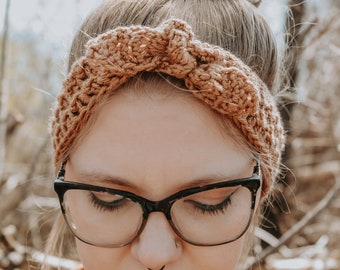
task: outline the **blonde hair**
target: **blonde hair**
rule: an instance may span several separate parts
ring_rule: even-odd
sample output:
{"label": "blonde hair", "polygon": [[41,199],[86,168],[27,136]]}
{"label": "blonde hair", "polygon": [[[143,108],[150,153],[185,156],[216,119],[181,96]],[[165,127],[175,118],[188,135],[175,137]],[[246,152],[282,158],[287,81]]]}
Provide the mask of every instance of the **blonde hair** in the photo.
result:
{"label": "blonde hair", "polygon": [[[276,42],[267,24],[254,6],[245,0],[216,0],[212,1],[190,0],[113,0],[107,1],[92,13],[84,22],[75,36],[70,50],[68,69],[70,69],[74,62],[84,55],[87,41],[107,31],[120,26],[141,25],[155,27],[167,19],[175,18],[183,20],[190,24],[197,38],[204,42],[219,46],[232,53],[238,57],[256,73],[274,94],[278,92],[276,88],[278,78],[278,62]],[[59,239],[64,223],[60,215],[48,241],[47,254],[53,253],[58,249],[56,243],[63,243]],[[47,265],[43,265],[41,269],[46,270],[51,268]],[[224,119],[228,125],[229,121]]]}

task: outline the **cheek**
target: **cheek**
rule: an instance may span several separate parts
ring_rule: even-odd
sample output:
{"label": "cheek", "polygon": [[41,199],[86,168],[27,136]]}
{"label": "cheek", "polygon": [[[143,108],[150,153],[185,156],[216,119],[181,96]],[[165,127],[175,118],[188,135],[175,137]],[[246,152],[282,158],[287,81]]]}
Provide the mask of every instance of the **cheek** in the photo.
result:
{"label": "cheek", "polygon": [[82,242],[78,240],[76,240],[77,249],[80,260],[83,265],[85,270],[98,270],[98,269],[102,270],[123,269],[127,269],[128,248],[127,247],[111,249],[107,248],[103,248],[89,245]]}
{"label": "cheek", "polygon": [[202,247],[188,246],[187,249],[184,245],[184,252],[183,256],[185,256],[191,266],[187,269],[204,270],[208,269],[221,270],[234,270],[238,268],[238,264],[243,253],[243,249],[245,240],[245,237],[241,237],[240,239],[231,243],[223,245],[212,247]]}

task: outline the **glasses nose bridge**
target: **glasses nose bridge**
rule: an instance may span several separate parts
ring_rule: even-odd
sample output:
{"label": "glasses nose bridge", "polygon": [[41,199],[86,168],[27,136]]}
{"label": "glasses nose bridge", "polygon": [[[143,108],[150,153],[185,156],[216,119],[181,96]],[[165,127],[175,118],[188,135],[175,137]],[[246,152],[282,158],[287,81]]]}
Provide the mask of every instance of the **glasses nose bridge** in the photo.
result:
{"label": "glasses nose bridge", "polygon": [[158,202],[152,201],[144,201],[143,205],[145,218],[146,220],[150,213],[155,212],[159,212],[163,213],[168,220],[171,220],[170,211],[170,210],[172,203],[166,200],[162,200],[164,201],[156,201]]}

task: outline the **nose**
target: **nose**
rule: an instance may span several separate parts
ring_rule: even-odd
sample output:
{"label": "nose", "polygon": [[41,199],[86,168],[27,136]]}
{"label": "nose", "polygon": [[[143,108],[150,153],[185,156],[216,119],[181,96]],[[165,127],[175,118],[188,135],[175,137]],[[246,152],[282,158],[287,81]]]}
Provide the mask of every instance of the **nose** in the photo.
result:
{"label": "nose", "polygon": [[132,256],[142,264],[145,268],[158,270],[167,265],[174,262],[180,258],[182,251],[181,245],[178,244],[182,241],[178,237],[173,231],[163,213],[155,212],[149,215],[147,222],[142,232],[137,239],[134,240],[131,245],[131,250]]}

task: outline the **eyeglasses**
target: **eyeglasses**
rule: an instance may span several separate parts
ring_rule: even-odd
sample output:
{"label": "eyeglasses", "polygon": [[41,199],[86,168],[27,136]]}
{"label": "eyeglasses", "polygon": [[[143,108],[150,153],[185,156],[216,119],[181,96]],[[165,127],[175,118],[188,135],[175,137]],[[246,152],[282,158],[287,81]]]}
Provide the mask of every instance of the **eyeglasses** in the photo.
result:
{"label": "eyeglasses", "polygon": [[62,212],[71,231],[78,239],[91,245],[106,247],[120,247],[130,244],[142,231],[151,212],[163,212],[175,233],[182,239],[191,244],[199,246],[212,246],[224,244],[237,240],[247,231],[252,219],[256,202],[256,194],[261,184],[260,179],[259,166],[255,165],[252,177],[234,180],[230,180],[182,190],[160,201],[152,201],[127,191],[74,182],[64,181],[65,169],[63,163],[54,184],[55,191],[58,195]]}

